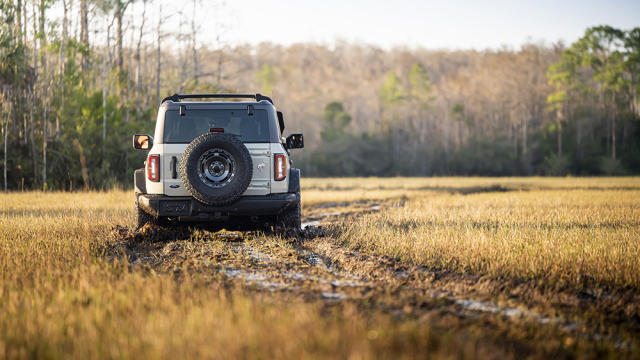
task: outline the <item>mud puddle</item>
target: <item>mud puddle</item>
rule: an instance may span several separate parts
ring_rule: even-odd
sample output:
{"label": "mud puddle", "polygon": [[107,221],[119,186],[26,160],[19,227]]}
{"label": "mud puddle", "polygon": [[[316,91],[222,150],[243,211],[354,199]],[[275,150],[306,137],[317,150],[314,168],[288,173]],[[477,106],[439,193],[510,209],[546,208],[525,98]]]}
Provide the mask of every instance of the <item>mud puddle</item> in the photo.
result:
{"label": "mud puddle", "polygon": [[298,296],[315,299],[338,301],[350,298],[361,298],[361,290],[374,286],[360,277],[350,273],[337,270],[319,255],[312,252],[297,243],[273,243],[269,244],[268,240],[257,239],[238,245],[231,245],[231,252],[240,258],[224,260],[215,265],[219,273],[223,275],[228,279],[241,281],[250,288],[294,293]]}

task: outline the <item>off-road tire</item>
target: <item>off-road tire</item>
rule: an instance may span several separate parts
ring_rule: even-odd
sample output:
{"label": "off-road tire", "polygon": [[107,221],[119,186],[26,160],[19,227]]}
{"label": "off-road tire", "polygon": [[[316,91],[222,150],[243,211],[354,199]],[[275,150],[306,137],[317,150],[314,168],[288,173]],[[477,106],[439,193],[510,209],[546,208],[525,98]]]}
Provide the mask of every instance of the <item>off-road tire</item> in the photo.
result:
{"label": "off-road tire", "polygon": [[294,236],[298,235],[301,231],[301,211],[300,194],[298,191],[297,196],[297,201],[294,206],[287,209],[281,214],[277,217],[276,228],[278,232],[282,234]]}
{"label": "off-road tire", "polygon": [[143,227],[144,225],[149,224],[157,224],[157,222],[155,218],[151,215],[146,212],[142,209],[141,208],[139,204],[139,194],[136,194],[135,202],[136,216],[136,230],[137,230]]}
{"label": "off-road tire", "polygon": [[[196,199],[205,204],[215,206],[227,205],[237,200],[246,190],[253,176],[253,163],[249,152],[247,148],[237,136],[231,134],[209,133],[198,137],[191,142],[183,153],[180,163],[180,176],[187,191]],[[229,183],[219,188],[214,188],[206,185],[199,177],[199,158],[209,149],[218,148],[226,151],[234,157],[236,167],[234,176]]]}

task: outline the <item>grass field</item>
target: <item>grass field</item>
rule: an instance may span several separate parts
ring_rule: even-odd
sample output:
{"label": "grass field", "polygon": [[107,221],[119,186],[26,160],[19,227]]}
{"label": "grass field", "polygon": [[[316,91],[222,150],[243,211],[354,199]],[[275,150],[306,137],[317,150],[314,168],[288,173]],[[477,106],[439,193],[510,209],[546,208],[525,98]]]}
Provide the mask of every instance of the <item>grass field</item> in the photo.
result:
{"label": "grass field", "polygon": [[262,233],[211,233],[196,229],[176,231],[152,228],[133,233],[133,192],[47,193],[33,192],[0,194],[0,358],[327,358],[502,358],[597,357],[638,358],[640,354],[640,178],[370,178],[362,179],[303,179],[303,218],[322,228],[309,227],[300,238],[284,238]]}

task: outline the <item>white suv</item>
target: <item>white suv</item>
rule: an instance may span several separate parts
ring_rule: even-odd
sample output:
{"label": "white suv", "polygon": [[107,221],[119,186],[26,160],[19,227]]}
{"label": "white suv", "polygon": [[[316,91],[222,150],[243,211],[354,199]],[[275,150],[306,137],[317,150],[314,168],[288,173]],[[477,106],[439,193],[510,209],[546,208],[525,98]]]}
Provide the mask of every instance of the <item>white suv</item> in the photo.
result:
{"label": "white suv", "polygon": [[[136,169],[134,177],[138,229],[148,223],[161,223],[165,225],[192,222],[230,229],[241,229],[273,226],[278,230],[300,230],[300,170],[290,167],[289,149],[304,148],[303,134],[292,134],[285,139],[282,135],[284,124],[282,112],[276,110],[271,99],[259,94],[197,94],[181,95],[175,94],[163,100],[158,112],[154,137],[138,134],[133,137],[134,149],[149,150],[144,169]],[[238,99],[249,98],[255,101],[181,101],[185,99]]]}

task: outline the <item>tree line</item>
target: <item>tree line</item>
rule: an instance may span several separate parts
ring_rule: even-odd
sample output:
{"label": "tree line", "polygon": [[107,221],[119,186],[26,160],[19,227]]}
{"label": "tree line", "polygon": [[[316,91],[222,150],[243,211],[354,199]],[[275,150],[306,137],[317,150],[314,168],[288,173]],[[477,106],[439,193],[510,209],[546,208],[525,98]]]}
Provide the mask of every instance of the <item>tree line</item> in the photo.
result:
{"label": "tree line", "polygon": [[[271,96],[285,115],[287,131],[305,133],[307,148],[294,154],[294,161],[307,175],[328,176],[523,175],[568,175],[630,174],[640,172],[640,117],[638,96],[640,72],[640,29],[617,29],[607,26],[590,27],[574,44],[529,43],[518,49],[509,48],[459,51],[397,48],[385,50],[371,45],[337,42],[331,46],[309,43],[284,46],[271,43],[232,46],[224,42],[225,24],[220,23],[215,34],[203,33],[198,13],[203,4],[198,0],[183,3],[178,7],[167,2],[144,0],[0,0],[0,146],[3,188],[66,190],[131,186],[133,170],[142,166],[145,154],[131,150],[131,134],[153,132],[159,99],[175,92],[259,92]],[[178,32],[166,21],[169,16],[179,18]]]}

